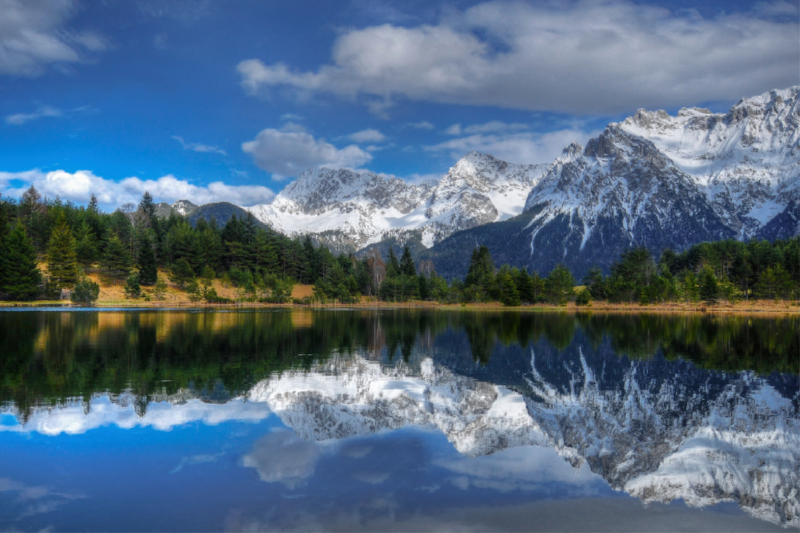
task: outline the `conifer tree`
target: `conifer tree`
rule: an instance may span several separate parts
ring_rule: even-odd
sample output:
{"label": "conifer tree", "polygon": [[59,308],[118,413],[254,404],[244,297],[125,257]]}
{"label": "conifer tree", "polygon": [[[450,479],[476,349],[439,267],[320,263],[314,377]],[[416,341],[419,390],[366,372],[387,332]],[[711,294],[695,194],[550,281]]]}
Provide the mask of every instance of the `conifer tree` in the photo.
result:
{"label": "conifer tree", "polygon": [[390,247],[387,261],[386,265],[385,278],[392,278],[400,275],[401,271],[399,262],[396,256],[392,247]]}
{"label": "conifer tree", "polygon": [[519,306],[521,302],[519,294],[510,268],[505,264],[497,273],[496,280],[500,294],[500,301],[503,305],[510,306]]}
{"label": "conifer tree", "polygon": [[465,287],[479,289],[481,299],[493,299],[498,297],[495,280],[494,263],[488,248],[485,246],[481,246],[473,250],[468,272],[465,281]]}
{"label": "conifer tree", "polygon": [[51,289],[57,290],[74,287],[78,280],[77,259],[75,240],[63,214],[53,230],[47,246],[47,265]]}
{"label": "conifer tree", "polygon": [[18,222],[15,229],[3,239],[3,252],[0,256],[0,271],[3,275],[0,279],[0,292],[6,295],[12,300],[31,300],[39,294],[42,278],[37,266],[37,253],[32,243],[28,237],[22,224]]}
{"label": "conifer tree", "polygon": [[97,240],[88,222],[84,221],[78,230],[76,237],[76,256],[79,263],[87,266],[92,264],[97,260],[98,254]]}
{"label": "conifer tree", "polygon": [[141,289],[139,273],[135,272],[129,275],[126,281],[124,288],[125,293],[127,298],[134,299],[138,299],[141,295]]}
{"label": "conifer tree", "polygon": [[172,266],[170,280],[178,285],[183,290],[189,283],[194,280],[194,272],[186,259],[182,258]]}
{"label": "conifer tree", "polygon": [[139,269],[139,281],[141,285],[147,286],[151,286],[155,284],[157,280],[157,266],[154,245],[150,236],[149,232],[145,232],[142,236],[139,247],[138,265]]}
{"label": "conifer tree", "polygon": [[568,302],[574,299],[574,279],[570,271],[563,265],[559,263],[550,273],[545,281],[545,292],[547,301],[553,304],[564,305]]}
{"label": "conifer tree", "polygon": [[107,241],[105,253],[100,265],[106,274],[114,278],[120,278],[128,275],[130,271],[132,263],[127,247],[119,238],[115,233],[111,232]]}
{"label": "conifer tree", "polygon": [[702,272],[700,278],[700,284],[699,291],[700,297],[705,303],[712,304],[716,304],[719,294],[719,289],[718,280],[711,269],[706,268]]}
{"label": "conifer tree", "polygon": [[529,304],[537,302],[534,292],[534,287],[533,280],[525,268],[520,269],[513,269],[512,272],[519,296],[521,301]]}
{"label": "conifer tree", "polygon": [[403,275],[410,276],[416,276],[416,268],[411,254],[408,246],[405,246],[401,259],[400,264],[400,270]]}

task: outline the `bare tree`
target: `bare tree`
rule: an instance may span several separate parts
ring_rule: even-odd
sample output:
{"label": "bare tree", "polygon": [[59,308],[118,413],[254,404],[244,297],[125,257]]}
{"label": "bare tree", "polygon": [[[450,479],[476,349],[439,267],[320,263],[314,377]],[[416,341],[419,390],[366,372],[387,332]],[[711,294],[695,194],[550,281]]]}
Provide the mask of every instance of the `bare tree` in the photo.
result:
{"label": "bare tree", "polygon": [[367,264],[373,288],[377,291],[385,277],[386,269],[385,263],[382,259],[379,249],[376,247],[368,252],[367,257]]}

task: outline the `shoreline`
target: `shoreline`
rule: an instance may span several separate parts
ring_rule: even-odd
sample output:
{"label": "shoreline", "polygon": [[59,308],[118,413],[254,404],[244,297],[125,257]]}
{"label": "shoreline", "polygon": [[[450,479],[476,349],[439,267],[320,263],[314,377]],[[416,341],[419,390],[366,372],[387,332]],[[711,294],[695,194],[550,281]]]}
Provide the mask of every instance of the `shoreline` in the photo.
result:
{"label": "shoreline", "polygon": [[75,304],[70,301],[45,301],[19,302],[0,302],[0,310],[46,308],[50,311],[54,308],[71,309],[121,310],[130,309],[151,310],[230,309],[287,309],[306,310],[339,309],[365,310],[376,309],[407,309],[485,311],[550,312],[585,313],[613,313],[634,314],[639,313],[690,314],[800,314],[800,302],[790,301],[757,301],[715,305],[676,303],[667,303],[648,305],[642,305],[631,303],[620,303],[594,302],[587,306],[578,306],[573,303],[562,306],[540,304],[517,306],[504,306],[498,302],[465,304],[446,304],[419,301],[403,303],[396,303],[377,301],[364,301],[352,304],[296,304],[292,303],[276,304],[249,302],[218,304],[182,301],[168,301],[152,302],[124,300],[111,300],[96,302],[90,306]]}

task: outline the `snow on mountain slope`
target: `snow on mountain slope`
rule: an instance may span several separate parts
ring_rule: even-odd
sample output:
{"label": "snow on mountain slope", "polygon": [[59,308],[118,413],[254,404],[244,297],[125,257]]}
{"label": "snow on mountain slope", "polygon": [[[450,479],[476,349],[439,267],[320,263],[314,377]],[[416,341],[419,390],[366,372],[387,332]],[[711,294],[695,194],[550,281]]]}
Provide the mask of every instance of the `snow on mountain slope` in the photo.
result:
{"label": "snow on mountain slope", "polygon": [[186,216],[199,207],[188,200],[179,200],[171,205],[173,210],[182,216]]}
{"label": "snow on mountain slope", "polygon": [[544,172],[545,165],[514,165],[498,160],[491,156],[472,152],[460,160],[439,182],[431,181],[415,185],[369,172],[343,169],[309,169],[289,185],[269,204],[248,208],[256,217],[276,230],[289,235],[317,234],[335,232],[355,249],[380,241],[386,233],[401,230],[421,230],[423,243],[428,246],[456,231],[511,217],[521,212],[528,191]]}
{"label": "snow on mountain slope", "polygon": [[564,364],[563,358],[573,359],[562,353],[557,357],[573,376],[568,384],[553,384],[536,369],[554,364],[552,359],[539,362],[532,350],[530,383],[535,399],[528,400],[530,414],[553,441],[589,463],[592,470],[602,475],[611,485],[645,501],[669,502],[680,498],[690,506],[701,507],[725,501],[735,501],[748,513],[758,518],[785,525],[800,526],[800,420],[792,400],[781,395],[765,379],[749,372],[703,376],[703,372],[677,367],[668,375],[658,375],[647,363],[633,362],[614,380],[603,375],[615,373],[601,361],[588,362],[579,346],[579,363]]}
{"label": "snow on mountain slope", "polygon": [[266,402],[277,415],[301,437],[311,440],[339,439],[416,425],[436,428],[442,431],[461,453],[471,456],[487,455],[508,447],[533,444],[546,445],[551,443],[528,413],[523,397],[505,388],[456,375],[444,368],[437,368],[429,358],[423,361],[419,372],[410,371],[407,366],[388,367],[360,358],[346,362],[334,360],[311,373],[283,374],[280,379],[261,381],[248,394],[249,401]]}
{"label": "snow on mountain slope", "polygon": [[798,396],[789,399],[765,378],[748,371],[726,373],[703,370],[687,363],[628,359],[609,352],[606,347],[579,341],[566,349],[531,351],[530,367],[518,369],[530,387],[524,395],[498,383],[477,380],[459,374],[427,357],[416,364],[383,365],[362,355],[334,357],[305,371],[290,371],[256,383],[244,397],[231,398],[223,403],[200,401],[192,391],[185,390],[173,395],[156,395],[143,416],[136,415],[131,394],[93,397],[90,411],[82,398],[69,405],[36,410],[23,425],[0,425],[0,431],[36,431],[47,434],[76,433],[111,424],[126,427],[149,426],[163,431],[197,419],[213,425],[226,420],[262,420],[273,412],[302,439],[322,441],[360,436],[416,425],[440,430],[459,452],[471,457],[489,455],[507,448],[530,445],[551,447],[576,469],[585,463],[613,487],[649,502],[681,499],[691,506],[701,507],[732,500],[756,518],[788,526],[800,526],[800,420],[797,409]]}
{"label": "snow on mountain slope", "polygon": [[800,199],[800,128],[800,85],[784,90],[776,90],[739,101],[725,114],[713,114],[706,109],[684,108],[674,118],[662,111],[650,112],[640,110],[620,125],[624,131],[650,140],[686,174],[692,177],[705,191],[717,211],[742,238],[752,237],[757,230],[784,209],[789,201]]}
{"label": "snow on mountain slope", "polygon": [[799,86],[742,100],[726,114],[714,114],[702,109],[682,109],[675,118],[662,111],[650,112],[641,110],[621,123],[611,123],[602,134],[588,142],[585,149],[576,144],[570,145],[532,189],[523,210],[533,216],[520,237],[530,241],[530,258],[519,258],[527,267],[546,272],[562,261],[579,277],[593,265],[606,267],[626,249],[643,245],[657,255],[665,248],[682,250],[695,243],[731,238],[749,239],[763,234],[759,232],[769,224],[769,235],[790,235],[797,231],[793,211],[786,212],[787,206],[800,199],[800,157],[798,125],[800,121]]}

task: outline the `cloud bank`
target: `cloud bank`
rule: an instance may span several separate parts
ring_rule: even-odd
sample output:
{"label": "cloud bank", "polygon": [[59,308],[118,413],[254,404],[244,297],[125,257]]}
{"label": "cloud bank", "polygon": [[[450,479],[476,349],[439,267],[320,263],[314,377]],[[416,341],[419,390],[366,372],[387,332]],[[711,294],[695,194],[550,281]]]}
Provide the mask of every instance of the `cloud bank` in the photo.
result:
{"label": "cloud bank", "polygon": [[25,190],[33,185],[45,196],[51,198],[59,197],[80,204],[87,204],[92,194],[96,195],[103,209],[113,209],[127,203],[138,203],[146,191],[151,193],[156,200],[171,203],[177,200],[186,199],[198,205],[226,201],[244,207],[268,203],[274,196],[274,191],[262,186],[232,185],[221,182],[214,182],[204,186],[195,185],[170,175],[163,176],[154,180],[143,180],[137,177],[130,177],[117,181],[107,179],[97,176],[90,171],[82,170],[72,173],[62,170],[45,172],[38,169],[19,173],[0,172],[0,193],[12,197],[20,197]]}
{"label": "cloud bank", "polygon": [[721,13],[713,17],[704,17],[694,10],[672,10],[620,0],[579,0],[531,4],[501,1],[486,2],[461,12],[452,12],[438,24],[404,27],[388,24],[346,31],[334,43],[331,62],[314,71],[298,71],[283,63],[266,64],[258,59],[248,59],[237,64],[243,88],[251,94],[285,85],[301,92],[327,92],[350,98],[360,97],[381,114],[398,98],[432,102],[592,114],[616,113],[639,107],[654,108],[733,99],[797,83],[797,67],[800,57],[796,36],[800,33],[797,5],[784,2],[760,3],[748,13]]}

